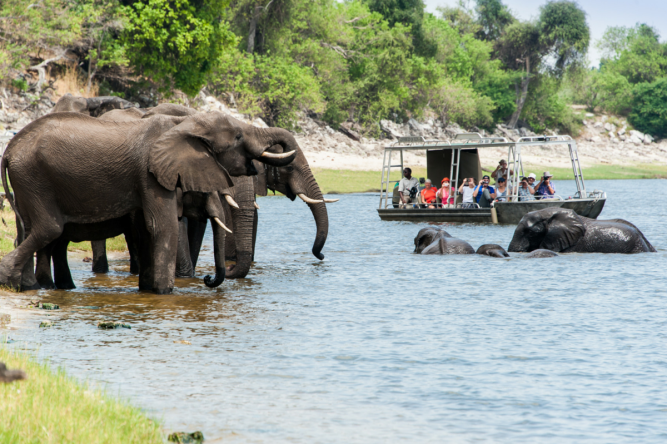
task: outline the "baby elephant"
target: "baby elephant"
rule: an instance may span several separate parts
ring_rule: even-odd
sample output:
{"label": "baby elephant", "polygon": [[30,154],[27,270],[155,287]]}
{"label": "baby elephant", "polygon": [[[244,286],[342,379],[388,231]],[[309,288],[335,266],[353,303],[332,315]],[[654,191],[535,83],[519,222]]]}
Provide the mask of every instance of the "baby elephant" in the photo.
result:
{"label": "baby elephant", "polygon": [[496,244],[485,244],[480,246],[476,252],[476,254],[484,255],[488,255],[488,256],[500,258],[509,257],[509,255],[505,249],[501,246]]}
{"label": "baby elephant", "polygon": [[476,252],[471,245],[464,241],[453,237],[443,230],[437,227],[429,227],[420,230],[414,240],[415,246],[414,253],[423,254],[473,254]]}

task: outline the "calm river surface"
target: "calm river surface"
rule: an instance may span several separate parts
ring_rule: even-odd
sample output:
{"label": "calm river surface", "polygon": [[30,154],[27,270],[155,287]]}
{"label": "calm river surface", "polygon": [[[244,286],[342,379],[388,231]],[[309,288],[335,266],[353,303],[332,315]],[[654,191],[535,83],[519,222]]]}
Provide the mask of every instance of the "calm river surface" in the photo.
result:
{"label": "calm river surface", "polygon": [[[609,198],[600,219],[625,218],[638,226],[659,252],[634,255],[571,254],[552,259],[528,260],[514,254],[509,260],[478,256],[413,256],[413,237],[424,224],[379,221],[376,194],[342,195],[339,203],[329,205],[330,229],[324,261],[318,261],[310,252],[316,229],[306,204],[276,197],[261,198],[257,264],[247,280],[227,281],[217,289],[207,290],[200,278],[214,270],[209,236],[197,279],[176,281],[179,288],[169,297],[138,292],[127,261],[113,261],[111,274],[95,276],[87,263],[71,260],[77,291],[40,291],[44,301],[61,304],[54,329],[31,328],[13,333],[19,347],[39,350],[39,355],[65,368],[76,377],[101,383],[163,420],[168,431],[202,430],[208,442],[297,443],[477,442],[535,443],[590,442],[666,442],[667,436],[667,208],[664,201],[667,180],[588,181],[588,188],[606,189]],[[469,241],[475,248],[484,243],[508,245],[515,227],[448,223],[449,234]],[[94,324],[103,318],[131,322],[132,330],[98,331]],[[556,181],[558,195],[573,194],[573,181]],[[191,341],[191,345],[175,344],[179,340]]]}

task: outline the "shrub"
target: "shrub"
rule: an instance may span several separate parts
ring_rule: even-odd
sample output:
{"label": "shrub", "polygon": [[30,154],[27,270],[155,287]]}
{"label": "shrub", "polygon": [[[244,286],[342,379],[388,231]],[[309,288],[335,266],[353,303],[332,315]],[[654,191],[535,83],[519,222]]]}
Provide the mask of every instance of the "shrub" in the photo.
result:
{"label": "shrub", "polygon": [[667,77],[663,77],[651,83],[644,83],[636,85],[633,91],[633,99],[631,105],[631,111],[628,117],[628,121],[639,131],[658,137],[667,137]]}

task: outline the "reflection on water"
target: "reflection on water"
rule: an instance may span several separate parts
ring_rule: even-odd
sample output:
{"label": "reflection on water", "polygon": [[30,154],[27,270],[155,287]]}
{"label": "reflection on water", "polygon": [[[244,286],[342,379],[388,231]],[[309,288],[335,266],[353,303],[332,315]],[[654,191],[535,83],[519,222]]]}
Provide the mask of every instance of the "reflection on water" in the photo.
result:
{"label": "reflection on water", "polygon": [[[666,299],[664,271],[667,262],[666,207],[655,205],[655,190],[666,188],[667,180],[647,181],[590,181],[587,186],[605,189],[610,196],[601,218],[625,218],[637,225],[660,252],[656,254],[624,255],[576,254],[532,261],[516,255],[505,260],[479,256],[420,256],[411,254],[415,234],[424,224],[380,221],[376,213],[377,195],[348,195],[329,207],[331,228],[322,263],[310,254],[316,228],[306,204],[273,197],[261,198],[257,264],[247,279],[226,282],[214,291],[205,287],[201,278],[214,272],[210,247],[204,253],[197,279],[178,279],[175,293],[166,297],[137,291],[137,277],[129,275],[128,261],[112,261],[109,275],[94,275],[86,262],[71,263],[77,290],[41,292],[44,300],[62,306],[54,329],[30,329],[13,334],[18,346],[39,348],[39,353],[78,376],[103,383],[163,419],[168,430],[202,430],[210,441],[319,443],[324,442],[599,442],[622,441],[664,442],[667,406]],[[452,235],[469,241],[475,248],[487,242],[508,246],[514,227],[451,224],[446,227]],[[94,324],[103,318],[130,322],[132,330],[99,331]],[[573,182],[556,181],[560,195],[573,194]]]}

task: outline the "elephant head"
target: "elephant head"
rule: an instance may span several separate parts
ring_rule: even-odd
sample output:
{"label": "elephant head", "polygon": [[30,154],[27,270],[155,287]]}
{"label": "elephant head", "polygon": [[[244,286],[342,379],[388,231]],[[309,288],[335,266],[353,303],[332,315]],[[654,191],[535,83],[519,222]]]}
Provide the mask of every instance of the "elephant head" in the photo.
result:
{"label": "elephant head", "polygon": [[555,207],[551,207],[531,212],[523,216],[516,229],[508,249],[509,252],[531,252],[538,249],[544,249],[556,252],[564,251],[575,246],[580,239],[585,235],[586,227],[584,220],[572,210]]}
{"label": "elephant head", "polygon": [[413,252],[417,254],[421,254],[425,248],[432,244],[438,237],[452,237],[447,232],[435,226],[430,226],[432,227],[427,227],[420,230],[414,240],[415,248]]}

